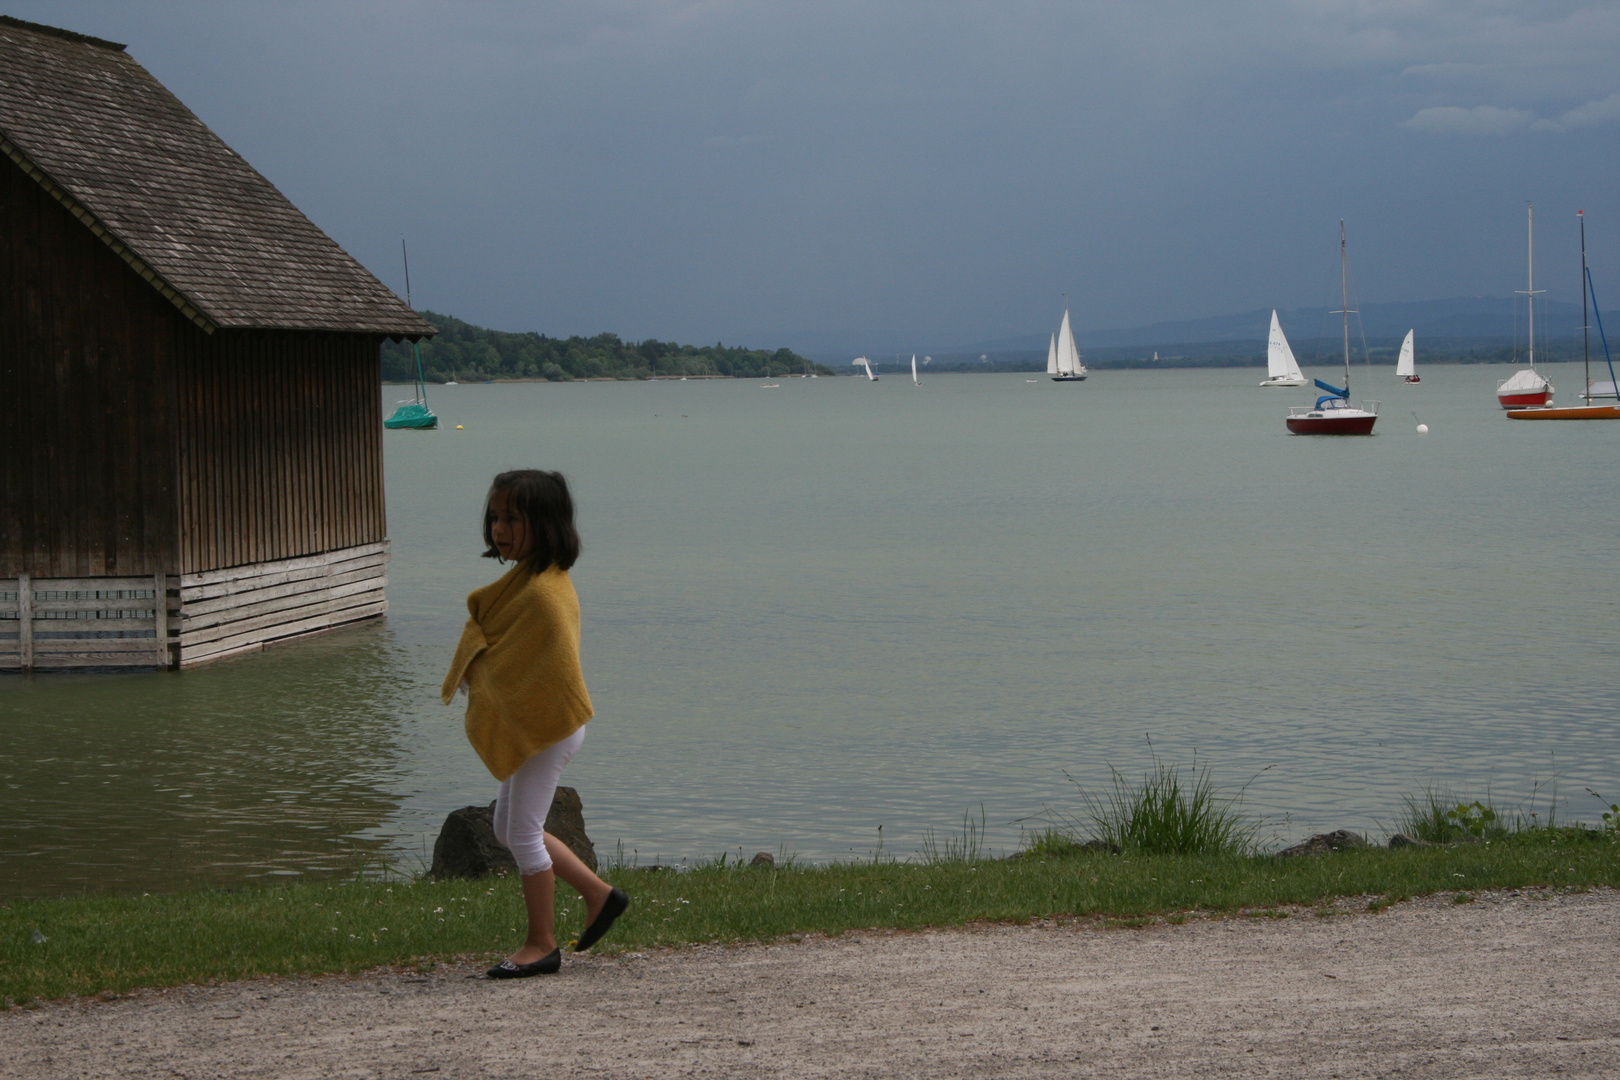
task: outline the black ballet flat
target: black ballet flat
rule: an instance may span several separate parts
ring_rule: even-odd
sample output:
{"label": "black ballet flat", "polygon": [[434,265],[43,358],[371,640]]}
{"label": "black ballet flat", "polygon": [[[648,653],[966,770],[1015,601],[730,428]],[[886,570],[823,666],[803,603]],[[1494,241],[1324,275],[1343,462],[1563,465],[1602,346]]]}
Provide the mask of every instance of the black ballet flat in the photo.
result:
{"label": "black ballet flat", "polygon": [[562,952],[560,947],[538,961],[526,964],[517,964],[509,959],[504,960],[487,971],[485,976],[490,979],[517,979],[559,973],[561,966]]}
{"label": "black ballet flat", "polygon": [[627,910],[631,899],[620,889],[614,886],[605,902],[603,907],[596,917],[582,933],[573,947],[575,952],[581,952],[591,947],[605,935],[619,916]]}

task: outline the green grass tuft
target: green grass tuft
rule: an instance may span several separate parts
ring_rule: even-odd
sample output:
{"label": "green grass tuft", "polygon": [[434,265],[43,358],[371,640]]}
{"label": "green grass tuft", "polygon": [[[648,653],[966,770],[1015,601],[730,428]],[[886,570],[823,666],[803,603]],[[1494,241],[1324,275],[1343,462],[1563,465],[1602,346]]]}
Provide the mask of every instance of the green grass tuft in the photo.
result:
{"label": "green grass tuft", "polygon": [[1221,795],[1210,779],[1208,769],[1194,760],[1190,778],[1184,778],[1179,766],[1165,762],[1154,753],[1153,768],[1134,785],[1110,765],[1111,788],[1100,796],[1080,789],[1092,837],[1127,852],[1188,855],[1246,855],[1255,852],[1260,822],[1241,811],[1242,792],[1233,798]]}

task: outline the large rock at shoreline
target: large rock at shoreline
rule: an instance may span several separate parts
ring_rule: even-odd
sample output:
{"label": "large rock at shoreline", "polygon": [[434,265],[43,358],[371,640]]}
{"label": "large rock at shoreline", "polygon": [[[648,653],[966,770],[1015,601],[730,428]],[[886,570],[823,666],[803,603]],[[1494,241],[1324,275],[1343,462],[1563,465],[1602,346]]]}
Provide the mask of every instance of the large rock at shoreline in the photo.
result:
{"label": "large rock at shoreline", "polygon": [[1362,849],[1369,847],[1369,842],[1361,835],[1352,831],[1340,829],[1333,832],[1313,835],[1300,843],[1281,850],[1277,854],[1282,857],[1294,857],[1306,855],[1317,855],[1339,850]]}
{"label": "large rock at shoreline", "polygon": [[[472,878],[515,872],[516,865],[512,855],[494,836],[492,821],[494,802],[486,806],[465,806],[449,814],[435,843],[430,875],[436,878]],[[593,872],[598,867],[593,845],[585,831],[581,800],[575,788],[559,786],[546,819],[545,830],[565,843]]]}

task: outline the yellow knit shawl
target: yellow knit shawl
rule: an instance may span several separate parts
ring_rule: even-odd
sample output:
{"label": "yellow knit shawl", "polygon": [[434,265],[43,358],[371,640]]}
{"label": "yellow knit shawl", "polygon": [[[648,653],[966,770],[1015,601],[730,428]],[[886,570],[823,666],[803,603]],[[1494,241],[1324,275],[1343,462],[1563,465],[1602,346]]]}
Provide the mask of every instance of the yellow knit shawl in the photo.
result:
{"label": "yellow knit shawl", "polygon": [[498,580],[468,595],[469,617],[441,693],[448,706],[464,678],[469,685],[465,727],[469,741],[495,778],[504,782],[529,756],[570,736],[594,715],[579,663],[580,613],[578,599],[567,572],[553,566],[535,575],[519,563]]}

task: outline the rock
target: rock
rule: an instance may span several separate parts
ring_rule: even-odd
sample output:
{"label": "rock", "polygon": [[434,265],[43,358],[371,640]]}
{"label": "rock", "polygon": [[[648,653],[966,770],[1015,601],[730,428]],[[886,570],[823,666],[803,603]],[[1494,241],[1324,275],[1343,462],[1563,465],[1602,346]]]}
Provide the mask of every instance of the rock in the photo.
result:
{"label": "rock", "polygon": [[762,867],[772,870],[775,866],[775,861],[773,856],[769,852],[760,851],[753,856],[749,863],[750,868]]}
{"label": "rock", "polygon": [[581,799],[576,789],[559,785],[546,820],[545,829],[572,850],[594,873],[598,869],[598,864],[594,846],[586,833]]}
{"label": "rock", "polygon": [[1335,851],[1366,848],[1370,846],[1367,840],[1355,832],[1341,829],[1328,833],[1314,835],[1300,843],[1284,849],[1276,853],[1282,857],[1295,857],[1305,855],[1317,855]]}
{"label": "rock", "polygon": [[1432,846],[1431,842],[1414,838],[1398,833],[1391,836],[1388,843],[1389,849],[1397,849],[1409,847],[1423,847]]}
{"label": "rock", "polygon": [[[435,843],[430,876],[437,878],[474,878],[516,871],[516,865],[511,853],[495,839],[492,823],[493,802],[487,806],[466,806],[449,814]],[[545,822],[545,830],[561,840],[593,871],[598,867],[594,848],[585,831],[581,801],[575,788],[559,786]]]}

